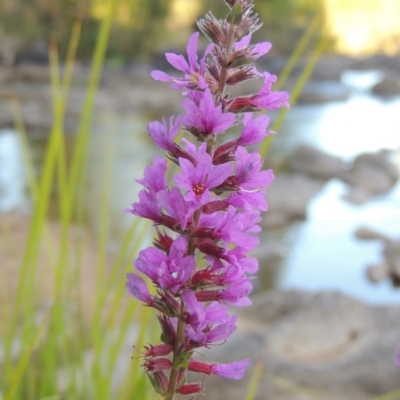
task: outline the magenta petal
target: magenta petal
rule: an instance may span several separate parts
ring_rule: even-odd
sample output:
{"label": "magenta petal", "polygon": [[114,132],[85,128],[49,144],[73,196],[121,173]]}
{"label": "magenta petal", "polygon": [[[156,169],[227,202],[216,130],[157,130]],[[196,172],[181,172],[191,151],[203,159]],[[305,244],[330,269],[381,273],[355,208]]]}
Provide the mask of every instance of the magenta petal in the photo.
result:
{"label": "magenta petal", "polygon": [[249,359],[244,360],[227,364],[215,364],[212,368],[212,372],[217,375],[224,377],[228,379],[233,379],[238,380],[243,378],[245,374],[246,369],[250,363]]}
{"label": "magenta petal", "polygon": [[188,58],[190,66],[193,70],[196,65],[198,58],[197,52],[198,46],[199,32],[195,32],[190,36],[187,47]]}
{"label": "magenta petal", "polygon": [[190,69],[188,64],[184,57],[181,55],[177,55],[173,53],[166,53],[165,55],[168,62],[175,68],[179,70],[188,74],[190,74]]}
{"label": "magenta petal", "polygon": [[148,289],[146,282],[140,277],[135,274],[129,273],[128,272],[127,277],[126,287],[129,293],[134,297],[145,303],[151,303],[152,299],[152,297],[149,292]]}
{"label": "magenta petal", "polygon": [[169,75],[162,71],[157,70],[153,70],[151,73],[151,75],[153,79],[158,81],[167,82],[171,81],[171,77]]}
{"label": "magenta petal", "polygon": [[244,48],[248,46],[250,42],[252,35],[251,33],[245,36],[239,41],[235,44],[235,50],[239,50]]}
{"label": "magenta petal", "polygon": [[271,49],[272,45],[271,43],[267,42],[261,42],[263,43],[256,44],[253,49],[253,53],[257,55],[257,57],[260,57],[266,54]]}
{"label": "magenta petal", "polygon": [[224,132],[231,128],[234,124],[236,119],[235,114],[231,113],[225,113],[221,115],[221,116],[218,120],[218,122],[214,125],[213,130],[215,133]]}
{"label": "magenta petal", "polygon": [[209,176],[208,182],[207,184],[208,188],[213,188],[221,184],[232,174],[233,170],[233,165],[228,163],[216,166]]}
{"label": "magenta petal", "polygon": [[225,324],[219,325],[215,328],[210,331],[207,335],[207,340],[209,343],[213,343],[218,342],[225,340],[236,330],[236,327],[233,322],[233,324]]}

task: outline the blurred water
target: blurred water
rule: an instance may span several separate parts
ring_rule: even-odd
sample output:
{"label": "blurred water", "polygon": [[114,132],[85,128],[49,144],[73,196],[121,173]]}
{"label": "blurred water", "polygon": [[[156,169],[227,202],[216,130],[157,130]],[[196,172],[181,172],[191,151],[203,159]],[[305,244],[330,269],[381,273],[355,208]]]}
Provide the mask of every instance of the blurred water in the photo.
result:
{"label": "blurred water", "polygon": [[27,203],[26,184],[24,162],[22,152],[18,138],[15,132],[11,130],[0,130],[0,213],[17,206],[23,206]]}
{"label": "blurred water", "polygon": [[284,272],[279,280],[282,287],[303,288],[314,290],[325,289],[336,289],[373,303],[400,302],[400,291],[392,288],[388,281],[378,285],[370,283],[365,276],[365,266],[381,262],[382,243],[375,241],[360,241],[353,236],[356,229],[361,226],[366,226],[400,239],[400,183],[387,195],[380,196],[362,205],[355,206],[341,199],[342,195],[346,193],[346,185],[337,180],[332,180],[324,188],[310,203],[307,222],[296,228],[296,238],[293,242],[286,260]]}
{"label": "blurred water", "polygon": [[[372,286],[363,275],[366,265],[380,261],[381,245],[376,242],[362,242],[353,238],[353,233],[358,226],[365,225],[395,236],[400,236],[400,184],[388,194],[376,198],[361,206],[354,206],[341,199],[346,190],[346,185],[334,179],[310,202],[307,221],[293,225],[280,233],[279,240],[288,247],[288,255],[281,268],[272,278],[278,286],[314,289],[336,289],[373,303],[400,301],[400,292],[391,288],[388,283]],[[308,143],[330,153],[349,159],[363,152],[382,149],[400,149],[400,126],[399,121],[400,99],[382,100],[371,95],[370,88],[380,77],[378,72],[347,72],[341,82],[351,90],[351,95],[347,100],[314,105],[295,106],[290,111],[283,125],[274,139],[271,152],[288,152],[301,143]],[[129,227],[133,217],[123,214],[122,210],[136,200],[139,186],[133,181],[142,176],[144,167],[151,162],[157,151],[146,133],[146,119],[139,115],[123,116],[111,115],[101,115],[91,139],[89,159],[86,210],[90,227],[95,231],[99,230],[100,200],[104,191],[109,194],[108,205],[111,212],[109,226],[111,244],[118,242]],[[0,212],[25,204],[27,200],[26,182],[21,151],[16,133],[2,130],[0,136]],[[46,141],[31,139],[31,149],[37,169],[43,158]],[[106,174],[108,162],[112,162],[112,171],[110,177]]]}

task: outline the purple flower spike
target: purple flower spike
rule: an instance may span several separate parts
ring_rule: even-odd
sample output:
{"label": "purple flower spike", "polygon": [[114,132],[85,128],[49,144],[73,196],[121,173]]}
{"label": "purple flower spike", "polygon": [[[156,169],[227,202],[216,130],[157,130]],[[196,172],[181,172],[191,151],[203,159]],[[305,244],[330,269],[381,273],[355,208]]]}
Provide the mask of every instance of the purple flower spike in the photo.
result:
{"label": "purple flower spike", "polygon": [[180,89],[184,88],[191,89],[204,89],[208,86],[204,76],[206,69],[206,65],[205,61],[206,57],[214,47],[213,45],[209,45],[206,49],[205,53],[199,64],[197,63],[198,59],[197,51],[198,47],[199,32],[195,32],[190,37],[187,48],[188,61],[181,55],[177,55],[173,53],[166,53],[166,59],[173,67],[185,74],[185,78],[180,78],[172,77],[164,72],[157,70],[152,71],[151,76],[156,80],[164,82],[168,82],[170,81],[174,82],[170,87],[174,89]]}
{"label": "purple flower spike", "polygon": [[[181,77],[172,76],[162,71],[152,71],[151,76],[156,80],[171,83],[172,88],[181,89],[184,95],[182,115],[148,123],[148,133],[156,145],[167,152],[166,156],[180,171],[172,169],[171,184],[166,179],[167,164],[165,159],[157,157],[151,166],[146,167],[143,178],[136,181],[143,186],[138,201],[125,211],[151,220],[156,230],[151,247],[141,250],[133,263],[136,270],[148,278],[156,291],[154,296],[150,293],[146,282],[138,274],[128,274],[126,288],[131,295],[158,312],[157,318],[162,331],[160,344],[146,346],[142,353],[144,370],[160,398],[173,400],[176,394],[192,396],[203,393],[204,383],[191,383],[186,380],[188,371],[208,375],[217,375],[230,379],[242,379],[250,360],[243,360],[226,364],[209,363],[192,359],[197,349],[223,344],[236,329],[237,316],[228,314],[231,306],[243,307],[251,305],[252,275],[258,271],[258,260],[247,255],[259,242],[261,211],[268,210],[265,198],[266,187],[275,179],[272,170],[263,170],[263,160],[258,151],[248,151],[245,147],[257,145],[274,132],[268,130],[271,118],[267,115],[253,116],[253,112],[288,106],[289,93],[272,91],[272,85],[277,78],[267,72],[261,73],[256,70],[255,61],[270,50],[271,44],[267,42],[250,44],[252,34],[262,25],[254,11],[253,0],[224,0],[230,9],[227,19],[218,20],[210,13],[198,22],[198,26],[211,42],[200,60],[198,54],[199,32],[192,34],[187,45],[187,56],[167,53],[166,58],[170,65],[181,72]],[[263,77],[264,85],[258,93],[242,96],[229,95],[227,88]],[[232,127],[239,121],[243,122],[240,135],[224,140],[224,133],[234,134]],[[177,138],[181,129],[191,137],[183,137],[178,145]],[[396,361],[400,365],[400,353]]]}

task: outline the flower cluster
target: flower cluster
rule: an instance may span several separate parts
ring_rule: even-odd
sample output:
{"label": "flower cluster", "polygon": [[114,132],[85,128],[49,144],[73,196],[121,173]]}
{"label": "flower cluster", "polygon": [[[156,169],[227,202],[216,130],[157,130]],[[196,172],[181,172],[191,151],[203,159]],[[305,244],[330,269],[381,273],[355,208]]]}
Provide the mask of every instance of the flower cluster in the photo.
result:
{"label": "flower cluster", "polygon": [[[173,183],[168,185],[166,177],[167,161],[159,156],[144,170],[144,178],[137,181],[143,186],[137,201],[126,211],[140,217],[150,219],[156,228],[154,246],[142,250],[134,261],[136,270],[147,277],[156,289],[150,292],[145,280],[136,273],[128,273],[126,286],[129,293],[146,305],[158,309],[162,343],[145,347],[143,367],[156,391],[167,400],[172,400],[175,394],[193,395],[203,391],[203,383],[186,383],[187,370],[207,375],[214,374],[233,379],[243,378],[249,359],[226,364],[197,361],[192,358],[194,350],[225,341],[234,331],[237,317],[229,315],[227,306],[246,306],[251,303],[248,296],[252,288],[250,273],[254,274],[259,266],[257,260],[246,254],[258,244],[260,212],[266,210],[265,189],[274,179],[272,170],[262,170],[262,160],[258,151],[250,151],[245,147],[258,144],[273,131],[267,131],[270,119],[267,115],[254,116],[253,112],[288,106],[288,93],[272,91],[276,76],[257,71],[254,62],[271,48],[271,43],[250,44],[252,33],[261,26],[253,9],[252,0],[225,0],[230,10],[226,20],[218,20],[210,13],[198,22],[198,27],[211,42],[199,61],[198,52],[199,32],[191,35],[187,48],[187,57],[170,53],[165,54],[168,62],[184,76],[176,77],[161,71],[152,71],[152,78],[164,82],[171,82],[171,88],[182,90],[184,115],[148,124],[149,134],[156,145],[167,152],[167,158],[181,168],[173,178]],[[264,84],[257,94],[232,97],[225,91],[228,86],[234,86],[259,77],[263,78]],[[223,141],[223,134],[236,125],[241,126],[241,133],[235,140]],[[176,139],[181,128],[189,133],[193,140],[183,139],[179,144]]]}

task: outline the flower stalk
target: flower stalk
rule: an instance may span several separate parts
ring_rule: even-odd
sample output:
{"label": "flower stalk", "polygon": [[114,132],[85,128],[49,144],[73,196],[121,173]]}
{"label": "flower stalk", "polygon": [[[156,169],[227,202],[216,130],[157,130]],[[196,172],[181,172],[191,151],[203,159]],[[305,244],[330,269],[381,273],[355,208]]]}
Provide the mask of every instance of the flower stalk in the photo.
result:
{"label": "flower stalk", "polygon": [[[188,57],[166,52],[166,60],[184,76],[171,76],[161,70],[150,73],[155,80],[171,83],[171,89],[182,90],[184,113],[179,116],[152,122],[148,126],[149,133],[156,146],[167,152],[166,157],[180,167],[180,172],[173,177],[173,184],[168,186],[166,179],[167,162],[159,156],[144,170],[144,178],[136,181],[143,186],[138,200],[126,212],[152,220],[157,234],[152,246],[142,250],[134,261],[136,273],[128,273],[126,286],[129,293],[144,304],[157,310],[162,333],[161,344],[145,346],[143,367],[156,392],[166,400],[173,400],[176,393],[191,396],[203,393],[204,383],[187,383],[187,371],[208,375],[219,375],[229,379],[242,379],[251,360],[247,359],[226,364],[201,362],[192,358],[196,350],[224,342],[235,330],[237,317],[228,314],[228,306],[249,306],[251,302],[248,296],[252,288],[250,275],[257,272],[258,261],[247,253],[258,244],[260,213],[266,210],[265,189],[274,179],[272,170],[262,170],[262,161],[258,150],[250,152],[245,147],[260,144],[265,137],[273,133],[267,130],[271,118],[264,114],[254,116],[254,112],[288,107],[288,93],[271,90],[276,77],[266,72],[260,73],[255,66],[255,61],[269,51],[271,43],[250,44],[252,33],[260,27],[252,0],[225,0],[229,10],[227,19],[217,20],[211,12],[197,22],[199,29],[210,41],[202,58],[198,58],[199,31],[191,35],[187,48]],[[240,85],[248,80],[262,77],[265,81],[259,92],[246,96],[232,96],[226,91],[228,87]],[[224,140],[224,134],[235,126],[241,127],[241,136],[229,141]],[[145,281],[138,273],[147,276],[156,289],[156,295],[151,294]],[[179,143],[175,140],[181,128],[189,134]]]}

